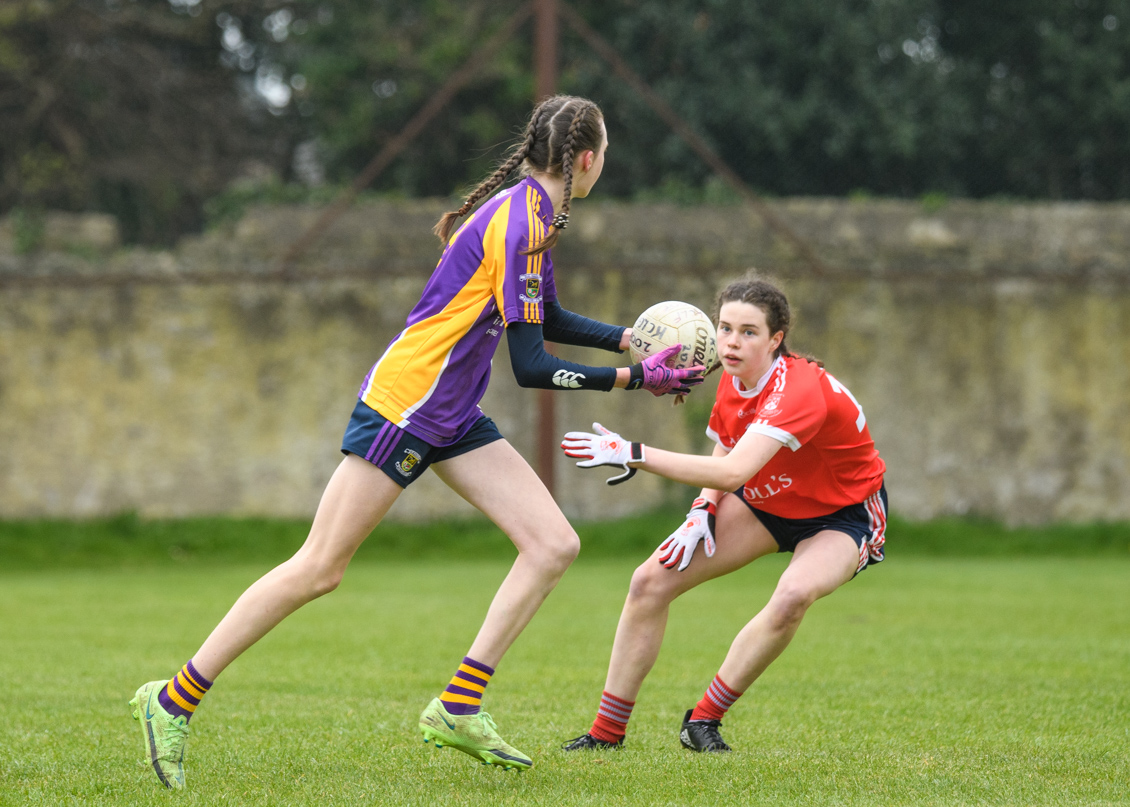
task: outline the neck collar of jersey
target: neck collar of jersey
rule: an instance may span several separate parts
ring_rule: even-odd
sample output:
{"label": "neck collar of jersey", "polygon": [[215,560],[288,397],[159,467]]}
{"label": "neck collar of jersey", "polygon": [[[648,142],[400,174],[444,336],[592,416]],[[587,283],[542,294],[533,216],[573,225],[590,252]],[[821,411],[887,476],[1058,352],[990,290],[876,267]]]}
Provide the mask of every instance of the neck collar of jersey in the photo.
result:
{"label": "neck collar of jersey", "polygon": [[554,214],[553,204],[548,193],[539,182],[531,176],[527,176],[521,181],[532,186],[540,195],[542,199],[542,204],[539,208],[539,216],[547,226],[551,224]]}
{"label": "neck collar of jersey", "polygon": [[763,391],[769,380],[779,365],[783,364],[784,360],[784,356],[778,356],[768,370],[759,380],[753,390],[745,389],[740,379],[736,376],[731,377],[735,389],[742,398],[752,398],[757,396]]}

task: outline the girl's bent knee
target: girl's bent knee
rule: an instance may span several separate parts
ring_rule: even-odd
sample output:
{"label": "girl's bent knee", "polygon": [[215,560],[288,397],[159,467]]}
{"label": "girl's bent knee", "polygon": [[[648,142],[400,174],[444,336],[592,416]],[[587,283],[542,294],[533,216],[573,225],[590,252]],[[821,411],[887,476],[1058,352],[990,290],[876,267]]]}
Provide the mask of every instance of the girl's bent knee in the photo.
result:
{"label": "girl's bent knee", "polygon": [[559,538],[555,543],[552,551],[555,563],[561,567],[562,572],[570,566],[578,556],[581,548],[581,543],[579,537],[574,531],[570,530]]}
{"label": "girl's bent knee", "polygon": [[330,593],[338,588],[343,578],[343,573],[339,571],[323,572],[313,579],[310,586],[311,600]]}
{"label": "girl's bent knee", "polygon": [[306,601],[312,600],[334,591],[340,584],[344,575],[344,569],[336,564],[327,564],[308,557],[299,556],[291,559],[293,582],[297,591],[301,592]]}
{"label": "girl's bent knee", "polygon": [[802,587],[786,586],[777,588],[772,597],[769,606],[775,621],[782,627],[794,625],[800,622],[815,598],[810,591]]}
{"label": "girl's bent knee", "polygon": [[629,588],[628,599],[639,602],[649,601],[670,602],[675,597],[675,586],[676,580],[672,578],[671,571],[651,559],[638,567],[633,574]]}
{"label": "girl's bent knee", "polygon": [[581,548],[581,543],[579,537],[574,533],[565,548],[565,555],[567,558],[568,565],[571,565],[579,555]]}
{"label": "girl's bent knee", "polygon": [[531,560],[550,574],[560,575],[564,573],[577,557],[580,551],[580,539],[574,531],[569,530],[539,544],[523,553]]}

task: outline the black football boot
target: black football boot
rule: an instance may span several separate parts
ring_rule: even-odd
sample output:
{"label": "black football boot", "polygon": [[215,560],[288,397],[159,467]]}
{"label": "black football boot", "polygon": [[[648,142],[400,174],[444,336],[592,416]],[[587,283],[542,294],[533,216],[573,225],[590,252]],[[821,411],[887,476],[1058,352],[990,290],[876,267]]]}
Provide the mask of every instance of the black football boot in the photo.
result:
{"label": "black football boot", "polygon": [[618,749],[623,747],[623,738],[615,742],[609,742],[598,739],[587,733],[566,743],[562,746],[562,750],[567,751],[594,750],[601,750]]}
{"label": "black football boot", "polygon": [[683,747],[696,752],[728,752],[732,750],[721,737],[719,730],[721,726],[721,720],[691,720],[692,710],[687,710],[680,732],[680,740]]}

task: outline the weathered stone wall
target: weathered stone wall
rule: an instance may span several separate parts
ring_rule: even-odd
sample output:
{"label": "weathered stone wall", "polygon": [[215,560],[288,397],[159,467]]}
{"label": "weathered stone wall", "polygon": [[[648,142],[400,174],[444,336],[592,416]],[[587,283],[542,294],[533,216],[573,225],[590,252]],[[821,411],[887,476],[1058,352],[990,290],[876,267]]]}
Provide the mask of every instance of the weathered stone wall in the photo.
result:
{"label": "weathered stone wall", "polygon": [[[582,203],[555,254],[559,292],[567,308],[628,325],[639,311],[662,299],[685,299],[708,309],[719,284],[755,265],[780,277],[796,309],[792,348],[814,352],[860,400],[886,463],[893,510],[910,517],[972,512],[1013,522],[1130,518],[1130,206],[953,204],[929,212],[914,203],[790,200],[774,206],[819,252],[829,271],[821,278],[748,210]],[[63,221],[47,229],[58,234],[47,252],[17,257],[10,227],[0,225],[0,517],[93,515],[132,509],[149,516],[218,513],[310,516],[339,456],[338,445],[360,381],[413,305],[439,254],[429,229],[442,208],[437,202],[367,204],[353,209],[285,279],[271,274],[278,255],[317,215],[295,208],[254,211],[230,229],[187,240],[174,251],[112,250],[117,238],[102,222]],[[711,394],[700,391],[681,409],[644,393],[557,392],[559,432],[600,421],[635,438],[680,450],[702,450]],[[691,492],[644,474],[616,490],[603,486],[603,473],[578,471],[562,455],[557,461],[558,497],[568,514],[586,518],[650,507],[666,497],[689,500]],[[517,389],[502,345],[484,407],[519,451],[533,459],[537,393]],[[467,506],[429,475],[398,502],[393,515],[407,519],[465,512]],[[595,363],[624,361],[611,354],[564,347],[567,358]],[[81,241],[87,229],[98,236],[92,248]]]}

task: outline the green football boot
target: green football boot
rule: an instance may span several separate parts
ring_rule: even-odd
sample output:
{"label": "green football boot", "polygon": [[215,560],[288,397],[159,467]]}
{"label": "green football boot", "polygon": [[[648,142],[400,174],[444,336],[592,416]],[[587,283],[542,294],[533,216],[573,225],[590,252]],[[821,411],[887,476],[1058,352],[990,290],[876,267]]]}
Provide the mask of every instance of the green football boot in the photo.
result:
{"label": "green football boot", "polygon": [[473,715],[450,715],[439,698],[435,698],[421,714],[419,725],[425,743],[432,741],[439,748],[450,746],[480,760],[483,764],[496,765],[508,770],[512,768],[521,771],[529,769],[533,763],[526,755],[506,743],[497,733],[497,727],[490,715],[482,711]]}
{"label": "green football boot", "polygon": [[139,721],[144,739],[147,756],[160,782],[170,789],[184,789],[185,777],[183,764],[185,747],[189,731],[187,717],[170,715],[158,701],[158,694],[168,684],[168,680],[148,682],[139,688],[130,703],[133,718]]}

